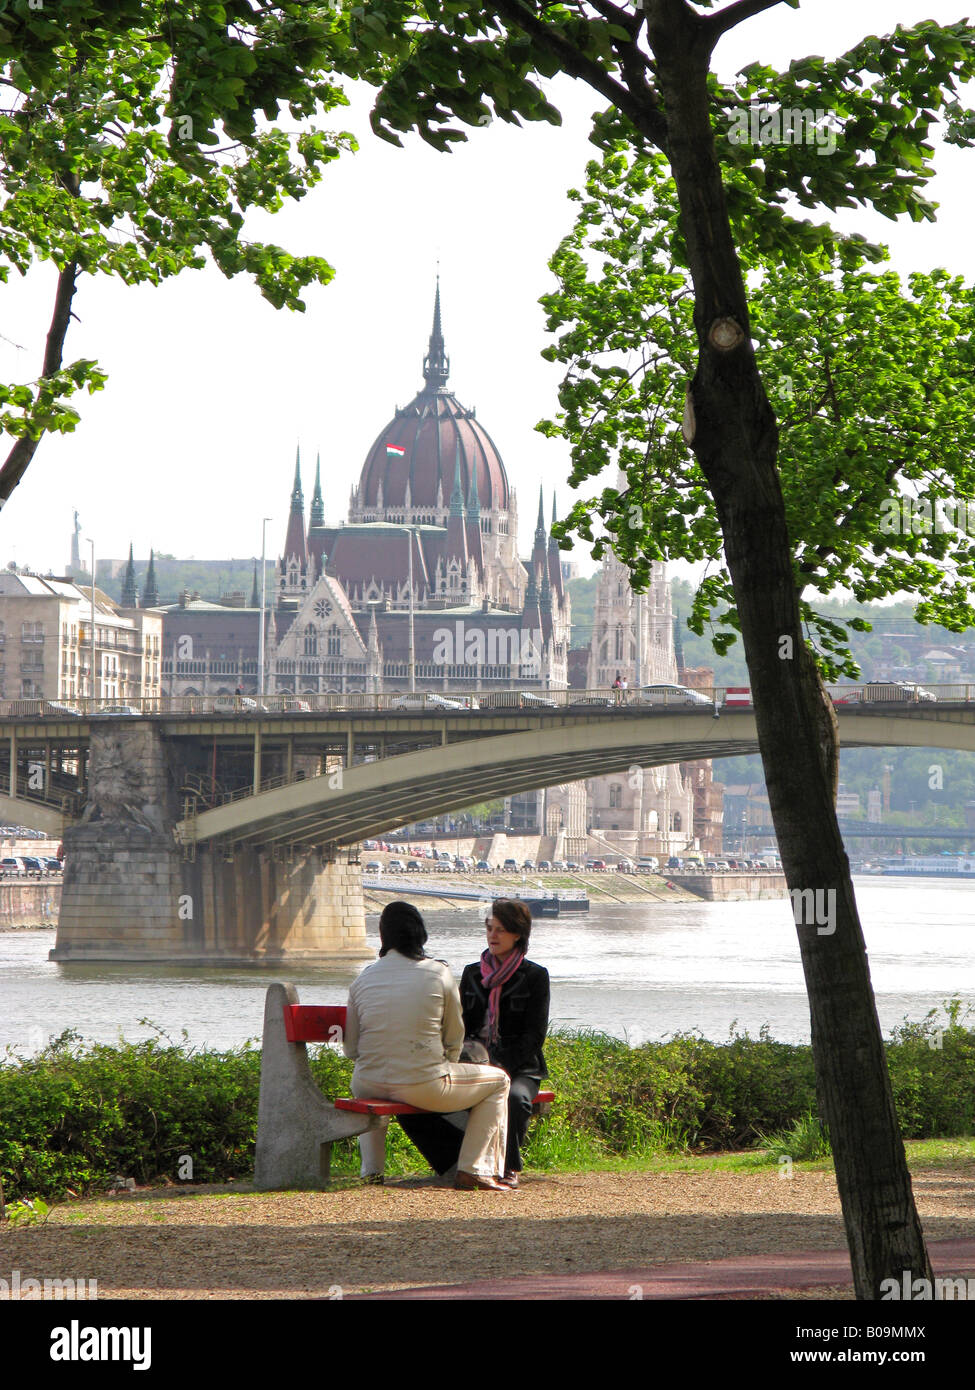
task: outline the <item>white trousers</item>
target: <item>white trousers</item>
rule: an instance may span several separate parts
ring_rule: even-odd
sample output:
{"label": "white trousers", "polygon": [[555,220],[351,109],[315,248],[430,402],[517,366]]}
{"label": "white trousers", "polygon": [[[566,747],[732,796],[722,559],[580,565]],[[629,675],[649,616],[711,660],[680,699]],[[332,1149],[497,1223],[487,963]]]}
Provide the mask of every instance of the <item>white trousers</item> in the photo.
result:
{"label": "white trousers", "polygon": [[[447,1074],[425,1082],[412,1084],[393,1084],[370,1081],[368,1075],[354,1075],[352,1089],[357,1098],[390,1099],[440,1113],[470,1111],[458,1161],[458,1170],[486,1177],[503,1176],[507,1134],[508,1075],[499,1068],[466,1063],[447,1063]],[[359,1137],[362,1176],[381,1174],[385,1168],[386,1124]]]}

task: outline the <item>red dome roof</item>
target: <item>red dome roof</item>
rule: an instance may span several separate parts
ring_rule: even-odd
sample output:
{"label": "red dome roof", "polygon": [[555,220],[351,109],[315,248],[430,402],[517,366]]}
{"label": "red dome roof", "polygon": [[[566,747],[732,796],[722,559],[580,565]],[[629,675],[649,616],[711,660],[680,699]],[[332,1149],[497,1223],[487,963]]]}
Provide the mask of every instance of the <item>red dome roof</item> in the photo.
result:
{"label": "red dome roof", "polygon": [[[455,462],[459,443],[460,459],[460,481],[465,503],[470,499],[472,474],[476,471],[477,495],[481,509],[509,510],[509,487],[504,465],[493,441],[477,420],[449,393],[423,391],[384,428],[370,449],[361,474],[358,498],[359,508],[379,507],[379,487],[381,482],[382,510],[405,505],[407,480],[409,484],[411,508],[436,507],[440,488],[440,505],[448,506],[455,481]],[[404,449],[403,454],[387,452],[388,444]]]}
{"label": "red dome roof", "polygon": [[[400,410],[378,436],[369,451],[361,473],[357,500],[359,509],[379,508],[379,488],[382,484],[382,511],[405,506],[407,481],[409,485],[411,508],[436,507],[440,490],[441,505],[448,506],[454,486],[456,458],[459,444],[461,486],[465,504],[470,500],[472,476],[476,476],[477,496],[481,509],[509,510],[509,486],[504,466],[494,442],[474,417],[474,412],[463,407],[446,388],[449,363],[441,333],[439,284],[435,301],[433,328],[424,367],[425,386],[408,406]],[[404,451],[388,453],[387,446]]]}

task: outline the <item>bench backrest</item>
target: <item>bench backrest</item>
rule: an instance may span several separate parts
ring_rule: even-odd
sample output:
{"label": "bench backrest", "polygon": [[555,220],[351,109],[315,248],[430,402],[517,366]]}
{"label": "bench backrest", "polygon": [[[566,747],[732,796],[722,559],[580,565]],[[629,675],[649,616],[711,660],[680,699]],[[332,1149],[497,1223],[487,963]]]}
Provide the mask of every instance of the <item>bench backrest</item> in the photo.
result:
{"label": "bench backrest", "polygon": [[287,1039],[291,1042],[340,1042],[345,1031],[347,1006],[284,1005],[284,1020]]}

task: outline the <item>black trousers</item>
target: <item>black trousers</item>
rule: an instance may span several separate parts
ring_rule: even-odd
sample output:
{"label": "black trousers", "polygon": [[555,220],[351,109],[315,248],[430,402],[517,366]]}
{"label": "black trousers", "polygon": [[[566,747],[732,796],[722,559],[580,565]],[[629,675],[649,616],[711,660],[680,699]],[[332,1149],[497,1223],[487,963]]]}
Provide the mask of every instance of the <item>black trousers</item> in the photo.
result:
{"label": "black trousers", "polygon": [[[441,1115],[431,1113],[422,1115],[404,1115],[399,1118],[401,1127],[433,1169],[442,1175],[457,1163],[464,1134]],[[532,1107],[541,1085],[539,1078],[517,1073],[510,1081],[508,1108],[508,1131],[505,1164],[506,1170],[520,1172],[523,1166],[521,1151],[532,1115]]]}

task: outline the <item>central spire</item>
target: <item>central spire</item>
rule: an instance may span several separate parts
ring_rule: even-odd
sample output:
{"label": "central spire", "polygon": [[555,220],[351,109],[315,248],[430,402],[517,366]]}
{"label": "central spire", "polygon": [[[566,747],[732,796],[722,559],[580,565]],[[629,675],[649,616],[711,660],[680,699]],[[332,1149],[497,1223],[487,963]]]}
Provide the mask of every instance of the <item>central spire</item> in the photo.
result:
{"label": "central spire", "polygon": [[439,280],[438,274],[436,286],[433,326],[429,341],[428,352],[424,359],[423,374],[428,390],[441,392],[445,391],[449,370],[449,358],[446,353],[442,331]]}

